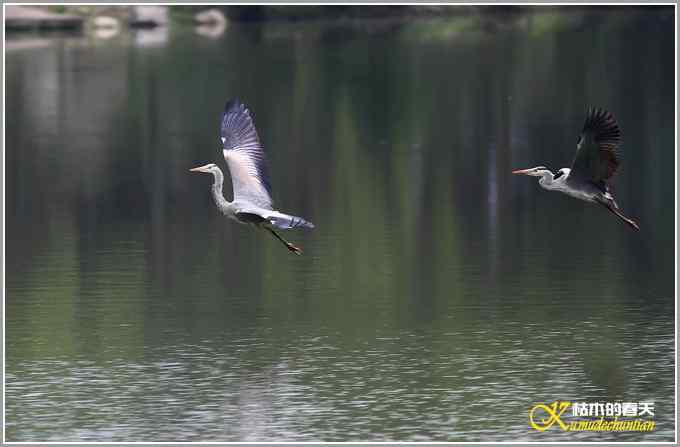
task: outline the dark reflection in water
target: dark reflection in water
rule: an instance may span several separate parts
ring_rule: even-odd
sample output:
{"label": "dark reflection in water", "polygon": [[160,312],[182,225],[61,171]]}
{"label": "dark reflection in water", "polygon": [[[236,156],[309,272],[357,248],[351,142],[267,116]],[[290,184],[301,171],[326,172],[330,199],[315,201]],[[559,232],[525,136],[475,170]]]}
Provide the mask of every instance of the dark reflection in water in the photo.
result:
{"label": "dark reflection in water", "polygon": [[[404,22],[230,26],[223,38],[209,39],[176,29],[156,40],[122,37],[105,41],[65,38],[7,53],[6,437],[10,441],[317,440],[672,440],[674,427],[674,42],[672,9],[548,11],[497,24],[479,16]],[[251,105],[272,165],[275,199],[281,208],[315,221],[316,231],[288,234],[305,248],[305,256],[295,258],[267,236],[224,221],[210,202],[208,177],[188,174],[189,166],[220,160],[218,122],[224,100],[237,95]],[[620,205],[642,224],[638,235],[597,207],[541,190],[533,179],[511,177],[511,169],[545,164],[555,170],[569,165],[587,105],[612,109],[623,128],[622,167],[614,185]],[[556,427],[542,433],[530,431],[527,415],[531,405],[556,399],[586,401],[654,401],[658,429],[650,433],[564,433]]]}

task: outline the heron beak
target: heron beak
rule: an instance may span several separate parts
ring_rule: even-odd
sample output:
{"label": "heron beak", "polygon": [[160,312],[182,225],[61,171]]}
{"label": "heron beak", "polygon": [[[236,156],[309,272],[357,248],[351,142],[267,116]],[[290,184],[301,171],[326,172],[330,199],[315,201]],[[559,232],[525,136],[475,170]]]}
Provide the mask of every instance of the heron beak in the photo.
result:
{"label": "heron beak", "polygon": [[202,165],[204,166],[195,167],[190,169],[189,171],[192,172],[208,172],[207,170],[207,166],[209,165]]}
{"label": "heron beak", "polygon": [[530,171],[532,171],[531,167],[530,169],[524,169],[516,170],[512,171],[512,174],[519,174],[528,175]]}

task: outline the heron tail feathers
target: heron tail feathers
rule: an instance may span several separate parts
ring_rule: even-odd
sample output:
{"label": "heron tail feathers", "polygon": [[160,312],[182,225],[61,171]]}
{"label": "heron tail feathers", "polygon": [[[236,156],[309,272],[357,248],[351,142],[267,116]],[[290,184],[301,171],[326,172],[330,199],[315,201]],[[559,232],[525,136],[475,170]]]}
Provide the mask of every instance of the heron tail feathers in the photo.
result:
{"label": "heron tail feathers", "polygon": [[312,229],[316,227],[311,223],[300,217],[289,215],[279,212],[275,212],[265,217],[270,223],[270,224],[276,228],[281,229],[306,228]]}

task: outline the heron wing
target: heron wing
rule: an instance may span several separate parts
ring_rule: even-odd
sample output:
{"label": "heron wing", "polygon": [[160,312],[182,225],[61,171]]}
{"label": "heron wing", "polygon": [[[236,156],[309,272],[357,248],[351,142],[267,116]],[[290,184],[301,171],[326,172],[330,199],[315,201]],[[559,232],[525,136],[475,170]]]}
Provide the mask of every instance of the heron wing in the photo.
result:
{"label": "heron wing", "polygon": [[227,102],[221,124],[221,138],[223,145],[223,153],[229,169],[232,180],[234,200],[250,202],[264,208],[271,208],[272,203],[270,182],[265,154],[249,111],[247,107],[236,98]]}
{"label": "heron wing", "polygon": [[572,165],[570,178],[590,181],[600,186],[604,186],[606,181],[612,177],[616,171],[619,164],[617,156],[617,149],[620,142],[621,134],[619,126],[611,113],[600,108],[590,108],[587,115],[577,146],[577,152]]}

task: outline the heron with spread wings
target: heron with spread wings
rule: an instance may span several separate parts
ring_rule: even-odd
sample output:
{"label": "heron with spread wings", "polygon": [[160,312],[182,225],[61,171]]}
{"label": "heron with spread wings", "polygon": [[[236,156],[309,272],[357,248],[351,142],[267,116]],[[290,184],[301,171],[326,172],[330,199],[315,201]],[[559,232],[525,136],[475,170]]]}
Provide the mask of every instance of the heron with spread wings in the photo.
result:
{"label": "heron with spread wings", "polygon": [[611,193],[608,182],[617,170],[619,163],[617,156],[617,149],[619,145],[621,134],[618,124],[610,112],[597,108],[592,108],[588,110],[585,123],[577,144],[577,151],[571,168],[562,168],[555,174],[543,166],[513,171],[512,173],[540,177],[539,185],[545,189],[559,191],[578,199],[599,204],[603,206],[635,230],[639,230],[638,224],[623,214]]}
{"label": "heron with spread wings", "polygon": [[217,207],[222,214],[243,224],[249,224],[269,232],[281,242],[292,252],[299,255],[303,252],[300,248],[287,241],[277,233],[276,229],[285,230],[295,228],[314,228],[313,224],[302,218],[282,213],[272,208],[271,187],[265,155],[248,108],[237,99],[227,101],[221,124],[221,139],[224,157],[227,163],[232,181],[233,193],[233,201],[229,202],[222,196],[224,176],[221,169],[213,163],[189,169],[193,172],[209,173],[213,175],[212,195]]}

